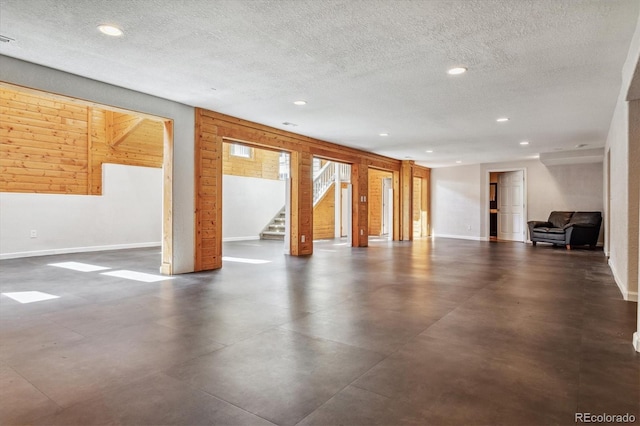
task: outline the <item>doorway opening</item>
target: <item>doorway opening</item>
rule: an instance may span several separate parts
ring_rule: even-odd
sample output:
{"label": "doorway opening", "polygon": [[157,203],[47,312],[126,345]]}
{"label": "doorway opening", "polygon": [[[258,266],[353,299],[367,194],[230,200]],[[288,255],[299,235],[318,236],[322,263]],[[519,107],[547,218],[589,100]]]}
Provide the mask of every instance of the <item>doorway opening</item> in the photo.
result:
{"label": "doorway opening", "polygon": [[237,256],[254,251],[251,247],[269,245],[275,252],[290,254],[290,156],[288,152],[273,150],[243,142],[224,139],[222,154],[222,242],[231,255],[222,257],[223,262],[256,261]]}
{"label": "doorway opening", "polygon": [[369,237],[369,241],[384,240],[392,240],[394,231],[394,195],[393,172],[369,168],[368,173],[368,197],[369,209],[368,207]]}
{"label": "doorway opening", "polygon": [[490,241],[508,241],[525,242],[527,233],[526,178],[526,169],[509,169],[505,170],[488,170],[487,181],[485,211],[486,211],[485,232]]}
{"label": "doorway opening", "polygon": [[14,257],[159,246],[162,248],[158,269],[165,274],[173,274],[172,194],[173,154],[173,121],[167,118],[0,82],[1,98],[9,100],[3,113],[4,124],[11,127],[13,143],[3,146],[10,155],[0,191],[8,193],[20,193],[29,198],[31,216],[20,214],[20,205],[7,201],[4,207],[25,219],[22,224],[16,222],[13,228],[24,226],[54,238],[34,240],[33,236],[17,250]]}
{"label": "doorway opening", "polygon": [[313,241],[339,239],[338,244],[351,246],[352,242],[352,197],[351,168],[350,164],[333,161],[318,157],[313,157],[312,185],[313,191]]}

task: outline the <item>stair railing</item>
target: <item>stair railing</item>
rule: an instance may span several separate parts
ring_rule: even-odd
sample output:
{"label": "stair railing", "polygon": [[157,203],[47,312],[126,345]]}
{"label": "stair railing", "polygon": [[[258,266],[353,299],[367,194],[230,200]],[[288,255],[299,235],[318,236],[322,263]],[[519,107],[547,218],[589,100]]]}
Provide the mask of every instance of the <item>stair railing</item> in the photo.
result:
{"label": "stair railing", "polygon": [[335,162],[327,162],[318,173],[315,178],[313,182],[313,204],[315,205],[322,197],[328,188],[334,183],[335,175]]}

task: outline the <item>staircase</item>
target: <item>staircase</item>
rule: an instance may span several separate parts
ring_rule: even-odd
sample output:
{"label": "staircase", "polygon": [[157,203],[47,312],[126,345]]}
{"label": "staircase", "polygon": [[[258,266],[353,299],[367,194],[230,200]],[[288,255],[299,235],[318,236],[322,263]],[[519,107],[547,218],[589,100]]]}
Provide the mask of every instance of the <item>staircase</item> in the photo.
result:
{"label": "staircase", "polygon": [[284,241],[285,231],[285,208],[283,207],[269,223],[263,230],[260,235],[260,239],[265,240],[279,240]]}
{"label": "staircase", "polygon": [[[332,188],[338,173],[341,182],[350,182],[350,165],[337,163],[329,161],[318,171],[314,173],[313,190],[313,202],[314,208],[330,188]],[[263,230],[260,235],[260,239],[279,240],[284,240],[285,232],[285,206],[280,211],[269,223]]]}

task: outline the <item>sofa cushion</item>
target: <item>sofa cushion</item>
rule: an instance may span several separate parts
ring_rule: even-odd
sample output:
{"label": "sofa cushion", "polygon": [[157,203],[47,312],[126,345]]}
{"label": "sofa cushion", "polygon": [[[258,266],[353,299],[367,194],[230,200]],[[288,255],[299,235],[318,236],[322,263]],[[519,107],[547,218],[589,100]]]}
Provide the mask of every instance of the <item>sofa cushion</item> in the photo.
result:
{"label": "sofa cushion", "polygon": [[560,228],[538,227],[540,228],[535,228],[534,231],[535,233],[554,234],[565,234],[565,229],[561,228]]}
{"label": "sofa cushion", "polygon": [[[536,228],[531,236],[532,240],[541,241],[546,241],[550,242],[553,241],[564,242],[566,236],[564,231],[560,232],[537,232],[542,230],[542,228]],[[559,228],[551,228],[554,229],[561,229]]]}
{"label": "sofa cushion", "polygon": [[574,212],[562,211],[554,211],[550,214],[548,222],[552,224],[554,228],[562,228],[571,221]]}
{"label": "sofa cushion", "polygon": [[598,226],[601,222],[601,212],[576,212],[572,217],[570,221],[571,224],[586,226]]}

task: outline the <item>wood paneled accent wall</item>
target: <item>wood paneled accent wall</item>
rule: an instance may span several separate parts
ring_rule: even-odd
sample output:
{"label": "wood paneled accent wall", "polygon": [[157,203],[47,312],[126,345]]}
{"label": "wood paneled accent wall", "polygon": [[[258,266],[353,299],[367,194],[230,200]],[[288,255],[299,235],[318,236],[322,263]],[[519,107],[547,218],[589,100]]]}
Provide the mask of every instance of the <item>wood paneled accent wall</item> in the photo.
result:
{"label": "wood paneled accent wall", "polygon": [[28,192],[78,194],[88,194],[88,141],[89,117],[87,107],[63,102],[45,97],[20,92],[0,87],[0,192]]}
{"label": "wood paneled accent wall", "polygon": [[98,195],[102,193],[102,163],[109,163],[153,167],[162,167],[163,151],[163,123],[136,116],[63,100],[58,96],[19,91],[0,86],[0,191],[63,194],[86,194]]}
{"label": "wood paneled accent wall", "polygon": [[280,153],[272,150],[256,149],[252,149],[252,158],[246,158],[230,155],[230,143],[223,143],[223,174],[277,180],[279,179],[279,159]]}
{"label": "wood paneled accent wall", "polygon": [[368,195],[368,166],[391,171],[400,171],[400,161],[375,154],[326,142],[199,108],[196,111],[196,155],[196,169],[195,184],[197,193],[196,208],[196,270],[212,269],[221,267],[222,232],[220,207],[222,192],[221,186],[223,142],[237,141],[251,146],[289,152],[291,156],[292,201],[291,206],[291,237],[290,246],[292,255],[307,255],[312,253],[313,230],[312,199],[312,157],[317,157],[352,164],[353,202],[353,246],[364,246],[368,245],[367,202],[360,199],[360,195]]}
{"label": "wood paneled accent wall", "polygon": [[163,164],[163,154],[164,132],[163,123],[130,115],[97,108],[88,108],[91,116],[90,163],[90,195],[102,195],[102,164],[107,163],[160,168]]}
{"label": "wood paneled accent wall", "polygon": [[[425,237],[431,235],[430,220],[430,170],[431,169],[415,165],[413,171],[413,178],[420,178],[420,202],[419,206],[420,214],[420,236]],[[414,210],[419,207],[414,205]],[[415,218],[415,211],[414,216]]]}
{"label": "wood paneled accent wall", "polygon": [[369,169],[368,188],[368,198],[369,230],[369,235],[373,235],[376,236],[381,235],[382,229],[383,189],[383,180],[386,178],[392,178],[392,173],[374,169]]}
{"label": "wood paneled accent wall", "polygon": [[336,204],[335,189],[335,184],[332,184],[322,198],[316,205],[313,210],[313,239],[326,239],[335,237],[335,208]]}

